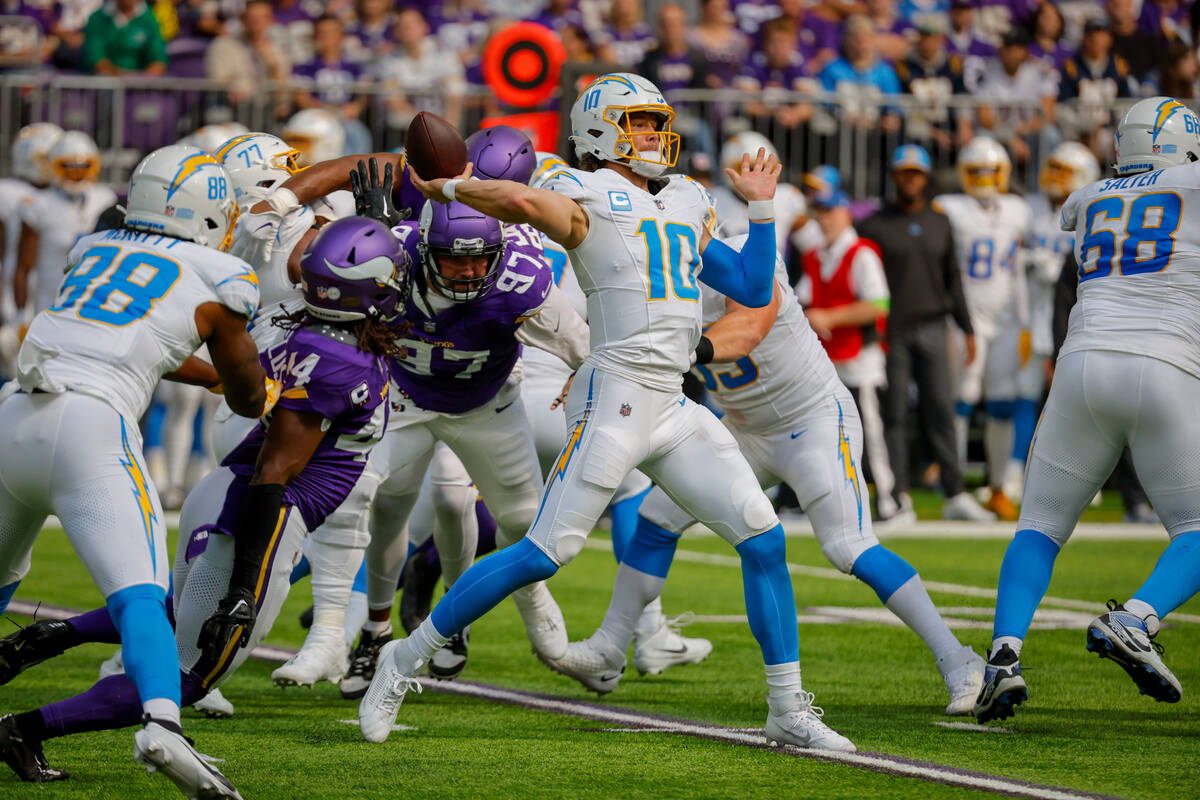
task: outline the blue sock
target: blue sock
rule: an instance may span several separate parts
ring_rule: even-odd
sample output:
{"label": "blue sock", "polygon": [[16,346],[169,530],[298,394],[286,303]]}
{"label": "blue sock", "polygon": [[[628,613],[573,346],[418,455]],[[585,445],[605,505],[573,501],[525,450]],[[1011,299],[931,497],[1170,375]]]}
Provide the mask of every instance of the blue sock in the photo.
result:
{"label": "blue sock", "polygon": [[620,561],[644,573],[660,578],[666,578],[675,553],[679,535],[657,525],[638,515],[634,535],[626,548]]}
{"label": "blue sock", "polygon": [[1029,452],[1036,429],[1038,400],[1019,398],[1014,403],[1012,415],[1014,438],[1012,458],[1023,463],[1027,462]]}
{"label": "blue sock", "polygon": [[151,404],[146,416],[143,441],[143,451],[163,447],[162,430],[165,422],[166,410],[166,405],[156,399]]}
{"label": "blue sock", "polygon": [[1048,588],[1055,560],[1060,549],[1058,544],[1044,534],[1030,529],[1017,531],[1007,550],[1000,571],[993,637],[1008,636],[1024,639],[1030,626],[1034,612]]}
{"label": "blue sock", "polygon": [[956,401],[955,412],[957,416],[970,418],[973,414],[974,406],[963,401]]}
{"label": "blue sock", "polygon": [[622,562],[625,551],[629,543],[634,536],[638,523],[638,511],[642,502],[651,489],[649,487],[644,491],[626,498],[610,506],[611,534],[614,555],[618,563]]}
{"label": "blue sock", "polygon": [[986,413],[994,419],[1001,420],[1011,420],[1014,414],[1015,402],[1011,400],[999,400],[995,401],[985,401],[985,407]]}
{"label": "blue sock", "polygon": [[1192,531],[1176,537],[1160,557],[1151,574],[1133,597],[1152,606],[1161,619],[1184,603],[1200,590],[1200,531]]}
{"label": "blue sock", "polygon": [[290,584],[294,585],[305,577],[311,574],[311,566],[306,556],[302,555],[300,560],[294,567],[290,575]]}
{"label": "blue sock", "polygon": [[363,594],[367,594],[367,575],[365,557],[355,577],[352,586],[352,592],[358,592]]}
{"label": "blue sock", "polygon": [[0,587],[0,614],[6,610],[20,583],[19,580],[10,584]]}
{"label": "blue sock", "polygon": [[786,540],[782,525],[776,527],[748,539],[735,547],[741,557],[746,610],[751,630],[761,648],[765,665],[792,663],[799,661],[798,627],[794,595],[786,563]]}
{"label": "blue sock", "polygon": [[498,551],[473,564],[455,583],[431,612],[432,623],[439,634],[450,637],[482,616],[518,588],[553,576],[559,567],[527,537],[517,543]]}
{"label": "blue sock", "polygon": [[886,604],[894,592],[917,574],[915,569],[902,558],[878,543],[864,552],[855,561],[851,570],[851,574],[868,585],[875,591],[881,602]]}
{"label": "blue sock", "polygon": [[137,688],[142,703],[159,698],[170,700],[179,705],[181,700],[180,670],[175,639],[166,614],[164,589],[152,584],[140,584],[125,588],[109,596],[106,601],[110,615],[120,634],[126,672]]}
{"label": "blue sock", "polygon": [[196,414],[193,420],[193,439],[191,451],[192,454],[201,457],[205,456],[204,432],[204,428],[207,417],[206,409],[202,405]]}

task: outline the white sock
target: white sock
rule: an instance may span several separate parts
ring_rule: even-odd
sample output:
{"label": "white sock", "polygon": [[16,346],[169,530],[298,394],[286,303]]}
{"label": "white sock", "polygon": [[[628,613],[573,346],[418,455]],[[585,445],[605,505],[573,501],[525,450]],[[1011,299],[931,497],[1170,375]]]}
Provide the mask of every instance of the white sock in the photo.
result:
{"label": "white sock", "polygon": [[637,625],[648,603],[659,596],[665,584],[665,579],[652,576],[623,563],[618,568],[610,604],[599,632],[623,654],[632,640]]}
{"label": "white sock", "polygon": [[312,574],[311,580],[314,605],[314,625],[343,628],[345,609],[349,601],[354,578],[362,562],[363,549],[330,544],[310,536],[306,553],[309,560]]}
{"label": "white sock", "polygon": [[448,638],[441,635],[433,625],[431,618],[427,618],[393,652],[394,663],[401,674],[412,677],[417,674],[430,658],[448,642]]}
{"label": "white sock", "polygon": [[994,638],[992,644],[992,648],[989,654],[989,658],[1007,644],[1019,658],[1023,643],[1022,639],[1012,636],[1000,636]]}
{"label": "white sock", "polygon": [[1148,634],[1152,637],[1156,635],[1160,627],[1160,619],[1154,607],[1143,601],[1135,599],[1131,599],[1122,604],[1125,610],[1139,617],[1146,623]]}
{"label": "white sock", "polygon": [[164,698],[154,698],[143,703],[143,708],[144,712],[156,720],[169,721],[179,725],[181,724],[181,713],[180,708],[174,701]]}
{"label": "white sock", "polygon": [[766,680],[768,688],[768,703],[771,713],[778,714],[796,706],[799,702],[798,695],[802,690],[800,666],[798,662],[789,662],[782,664],[765,666]]}
{"label": "white sock", "polygon": [[940,659],[961,649],[961,644],[949,628],[935,607],[919,575],[914,575],[892,594],[887,601],[886,606],[923,640],[936,659]]}
{"label": "white sock", "polygon": [[665,623],[665,618],[662,609],[661,597],[654,597],[645,607],[635,627],[635,634],[642,636],[650,636],[656,633]]}
{"label": "white sock", "polygon": [[361,592],[352,592],[345,613],[343,630],[348,644],[352,647],[360,631],[368,620],[368,612],[366,594]]}
{"label": "white sock", "polygon": [[392,631],[392,625],[390,619],[378,621],[369,619],[362,625],[362,630],[369,633],[373,636],[378,637],[384,634],[390,634]]}
{"label": "white sock", "polygon": [[1004,420],[988,417],[985,426],[985,436],[984,440],[989,482],[991,486],[1001,490],[1008,463],[1011,457],[1013,446],[1013,424],[1011,419]]}

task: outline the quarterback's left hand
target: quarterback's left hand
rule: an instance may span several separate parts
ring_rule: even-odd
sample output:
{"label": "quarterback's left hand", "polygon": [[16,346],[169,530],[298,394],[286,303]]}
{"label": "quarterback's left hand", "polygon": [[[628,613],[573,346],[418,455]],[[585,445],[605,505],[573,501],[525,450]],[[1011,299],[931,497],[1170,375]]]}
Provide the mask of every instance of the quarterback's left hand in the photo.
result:
{"label": "quarterback's left hand", "polygon": [[473,169],[473,164],[468,162],[463,172],[459,175],[452,179],[437,178],[429,181],[422,179],[415,171],[410,164],[406,165],[412,184],[428,199],[444,204],[451,202],[443,193],[443,188],[448,180],[465,180],[469,178]]}
{"label": "quarterback's left hand", "polygon": [[197,644],[205,659],[214,663],[219,660],[231,641],[236,637],[240,646],[248,645],[256,617],[255,600],[253,595],[248,589],[230,589],[229,594],[220,602],[215,612],[203,623]]}
{"label": "quarterback's left hand", "polygon": [[1027,329],[1020,330],[1018,345],[1018,351],[1020,362],[1020,367],[1024,368],[1028,363],[1032,354],[1032,340],[1031,331]]}
{"label": "quarterback's left hand", "polygon": [[760,148],[753,162],[749,154],[744,154],[738,170],[726,167],[724,171],[739,194],[748,202],[773,199],[777,183],[783,167],[775,155],[767,156],[765,148]]}

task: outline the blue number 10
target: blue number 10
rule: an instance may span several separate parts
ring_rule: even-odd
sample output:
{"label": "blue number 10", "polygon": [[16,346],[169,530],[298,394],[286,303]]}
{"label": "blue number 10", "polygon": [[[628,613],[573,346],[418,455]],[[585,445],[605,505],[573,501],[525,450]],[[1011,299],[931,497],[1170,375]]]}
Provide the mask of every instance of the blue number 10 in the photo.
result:
{"label": "blue number 10", "polygon": [[[648,278],[647,299],[653,301],[667,299],[667,256],[671,260],[670,279],[672,291],[678,299],[699,302],[700,290],[694,279],[694,271],[699,261],[699,251],[695,231],[690,226],[674,222],[664,223],[661,234],[656,219],[643,219],[636,232],[646,241]],[[687,246],[686,273],[684,269],[684,242]],[[667,244],[664,255],[664,233]]]}
{"label": "blue number 10", "polygon": [[[1129,204],[1127,217],[1124,197],[1112,195],[1099,198],[1088,206],[1085,217],[1086,226],[1080,254],[1079,281],[1111,275],[1116,261],[1123,276],[1158,272],[1167,268],[1175,246],[1174,236],[1181,222],[1182,200],[1178,194],[1171,192],[1158,192],[1137,197]],[[1124,239],[1120,242],[1118,262],[1118,234],[1112,229],[1093,229],[1098,218],[1105,221],[1125,221]]]}

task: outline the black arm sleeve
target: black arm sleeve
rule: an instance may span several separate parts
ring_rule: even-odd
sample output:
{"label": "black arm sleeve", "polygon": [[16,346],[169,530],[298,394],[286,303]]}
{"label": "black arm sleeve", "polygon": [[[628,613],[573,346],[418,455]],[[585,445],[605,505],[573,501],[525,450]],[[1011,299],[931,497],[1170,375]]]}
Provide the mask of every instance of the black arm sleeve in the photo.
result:
{"label": "black arm sleeve", "polygon": [[947,221],[947,231],[945,247],[942,257],[942,268],[946,289],[951,302],[951,308],[950,312],[956,323],[965,335],[970,335],[974,333],[963,291],[961,272],[957,263],[956,246],[952,232]]}
{"label": "black arm sleeve", "polygon": [[235,525],[235,557],[229,585],[230,592],[240,589],[253,593],[257,584],[264,557],[278,536],[283,520],[283,503],[285,488],[284,484],[252,484],[247,490]]}
{"label": "black arm sleeve", "polygon": [[1053,315],[1052,328],[1055,360],[1066,337],[1070,313],[1077,299],[1078,283],[1078,268],[1074,253],[1066,254],[1063,266],[1055,286],[1053,306]]}

